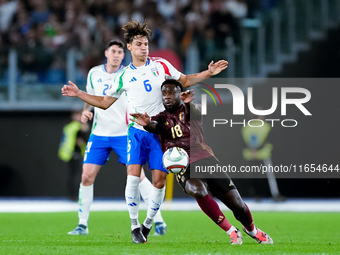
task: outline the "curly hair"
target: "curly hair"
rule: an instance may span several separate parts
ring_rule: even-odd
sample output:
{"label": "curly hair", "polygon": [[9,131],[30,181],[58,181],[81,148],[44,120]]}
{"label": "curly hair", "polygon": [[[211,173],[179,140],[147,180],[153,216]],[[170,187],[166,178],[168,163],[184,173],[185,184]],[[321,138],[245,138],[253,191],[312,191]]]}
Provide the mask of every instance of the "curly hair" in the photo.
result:
{"label": "curly hair", "polygon": [[134,38],[134,37],[138,35],[145,36],[149,39],[151,38],[152,34],[152,32],[150,28],[148,28],[148,21],[146,20],[142,21],[144,22],[139,22],[135,20],[131,20],[124,24],[125,25],[121,28],[125,31],[124,36],[125,39],[127,44],[131,44]]}

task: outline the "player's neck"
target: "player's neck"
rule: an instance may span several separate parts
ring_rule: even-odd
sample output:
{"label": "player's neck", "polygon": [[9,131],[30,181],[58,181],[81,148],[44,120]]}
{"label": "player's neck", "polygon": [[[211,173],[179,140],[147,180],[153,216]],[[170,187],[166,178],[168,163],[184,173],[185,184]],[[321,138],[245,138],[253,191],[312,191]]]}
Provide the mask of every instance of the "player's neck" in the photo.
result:
{"label": "player's neck", "polygon": [[179,110],[183,104],[182,102],[180,103],[176,106],[172,108],[167,108],[165,107],[167,112],[171,114],[176,114]]}
{"label": "player's neck", "polygon": [[166,111],[171,114],[174,114],[178,111],[179,107],[175,108],[166,108]]}
{"label": "player's neck", "polygon": [[106,71],[111,74],[116,72],[120,67],[120,65],[118,66],[113,66],[106,64],[105,67]]}
{"label": "player's neck", "polygon": [[146,64],[147,60],[147,58],[143,59],[145,58],[141,59],[137,58],[133,58],[132,62],[133,66],[137,67],[144,66]]}

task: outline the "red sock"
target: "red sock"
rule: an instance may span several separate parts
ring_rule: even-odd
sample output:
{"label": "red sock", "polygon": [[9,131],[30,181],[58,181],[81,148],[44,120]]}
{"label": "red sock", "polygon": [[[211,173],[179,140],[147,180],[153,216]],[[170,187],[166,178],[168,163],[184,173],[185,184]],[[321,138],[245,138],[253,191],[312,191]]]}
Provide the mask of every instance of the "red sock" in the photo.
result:
{"label": "red sock", "polygon": [[247,221],[250,223],[246,225],[243,226],[249,231],[253,231],[254,229],[254,224],[252,216],[248,206],[245,203],[246,208],[247,207],[246,215]]}
{"label": "red sock", "polygon": [[200,207],[205,214],[209,217],[220,227],[224,230],[227,231],[230,229],[231,225],[225,217],[223,213],[221,211],[218,205],[214,199],[213,199],[209,194],[204,197],[200,199],[197,199],[197,202]]}

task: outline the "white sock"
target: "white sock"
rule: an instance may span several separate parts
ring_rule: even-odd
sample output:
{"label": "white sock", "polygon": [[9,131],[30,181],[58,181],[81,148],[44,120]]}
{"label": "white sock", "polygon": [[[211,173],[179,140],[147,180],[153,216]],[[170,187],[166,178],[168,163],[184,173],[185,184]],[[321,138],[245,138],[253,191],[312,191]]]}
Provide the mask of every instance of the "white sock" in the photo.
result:
{"label": "white sock", "polygon": [[[146,177],[140,182],[139,187],[139,188],[141,196],[148,207],[149,200],[149,196],[153,189],[153,186],[149,180]],[[161,212],[159,209],[154,217],[154,222],[164,222],[163,218],[162,217]]]}
{"label": "white sock", "polygon": [[90,212],[90,207],[93,201],[93,184],[89,186],[84,186],[81,184],[80,183],[79,194],[79,201],[78,199],[79,209],[78,216],[79,220],[79,224],[81,224],[87,226]]}
{"label": "white sock", "polygon": [[232,225],[228,231],[226,231],[229,236],[230,236],[231,233],[235,230],[237,229],[233,226]]}
{"label": "white sock", "polygon": [[257,229],[255,226],[254,229],[251,231],[247,231],[249,235],[254,236],[257,234]]}
{"label": "white sock", "polygon": [[152,188],[153,186],[149,180],[145,177],[139,184],[139,188],[141,196],[146,204],[148,205],[148,201],[149,195],[152,191]]}
{"label": "white sock", "polygon": [[153,190],[151,194],[149,196],[149,203],[147,213],[147,217],[143,223],[145,227],[150,228],[152,227],[152,221],[160,207],[162,202],[164,198],[165,192],[165,187],[161,188],[163,189],[158,189],[153,186],[152,190]]}
{"label": "white sock", "polygon": [[140,200],[139,185],[140,177],[129,175],[128,174],[127,179],[125,192],[125,196],[131,221],[131,228],[132,230],[136,228],[140,227],[140,225],[138,219],[139,206]]}

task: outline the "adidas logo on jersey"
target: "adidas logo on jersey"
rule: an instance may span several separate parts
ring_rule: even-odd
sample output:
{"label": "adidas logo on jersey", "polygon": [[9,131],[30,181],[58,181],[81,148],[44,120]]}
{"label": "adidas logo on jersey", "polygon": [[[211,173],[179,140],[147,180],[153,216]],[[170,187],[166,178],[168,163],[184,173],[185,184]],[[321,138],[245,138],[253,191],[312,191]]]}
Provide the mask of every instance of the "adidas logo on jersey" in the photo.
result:
{"label": "adidas logo on jersey", "polygon": [[137,80],[134,76],[129,82],[131,83],[132,82],[137,81]]}
{"label": "adidas logo on jersey", "polygon": [[102,81],[101,77],[97,82],[102,82]]}

